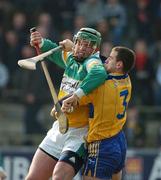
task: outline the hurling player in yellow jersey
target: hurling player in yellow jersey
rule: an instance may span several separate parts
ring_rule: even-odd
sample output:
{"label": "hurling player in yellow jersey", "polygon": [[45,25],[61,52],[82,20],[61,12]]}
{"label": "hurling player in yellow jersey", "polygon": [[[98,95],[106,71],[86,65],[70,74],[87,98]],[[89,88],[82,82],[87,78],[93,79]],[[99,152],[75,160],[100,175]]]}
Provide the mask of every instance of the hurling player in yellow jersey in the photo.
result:
{"label": "hurling player in yellow jersey", "polygon": [[74,94],[63,102],[62,110],[65,111],[70,108],[71,105],[75,105],[77,101],[80,106],[84,104],[89,104],[90,109],[89,128],[87,139],[88,145],[88,151],[87,160],[85,164],[84,171],[84,180],[91,180],[93,179],[98,180],[121,180],[122,170],[124,166],[126,154],[127,145],[125,136],[122,129],[126,121],[127,112],[126,114],[127,107],[131,96],[131,83],[130,78],[128,74],[133,67],[135,63],[135,53],[130,49],[122,46],[118,46],[113,48],[109,56],[105,62],[104,66],[107,71],[107,77],[106,82],[87,96],[86,96],[80,101],[78,97]]}

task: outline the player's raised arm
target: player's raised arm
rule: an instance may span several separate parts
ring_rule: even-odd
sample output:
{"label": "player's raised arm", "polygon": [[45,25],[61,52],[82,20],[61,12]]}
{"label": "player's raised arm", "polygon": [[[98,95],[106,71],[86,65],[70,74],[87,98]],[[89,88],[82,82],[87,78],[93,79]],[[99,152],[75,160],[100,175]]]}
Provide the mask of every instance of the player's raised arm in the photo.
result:
{"label": "player's raised arm", "polygon": [[[62,49],[61,49],[54,53],[48,56],[48,59],[55,63],[59,66],[63,68],[65,68],[66,65],[67,53],[68,52],[72,50],[72,41],[71,41],[67,39],[68,40],[64,40],[59,43],[59,45],[62,45]],[[40,48],[42,52],[46,52],[54,48],[58,47],[58,45],[50,40],[48,39],[43,38],[40,32],[36,30],[36,31],[31,33],[30,38],[30,43],[32,47],[34,44],[38,44],[38,45]]]}

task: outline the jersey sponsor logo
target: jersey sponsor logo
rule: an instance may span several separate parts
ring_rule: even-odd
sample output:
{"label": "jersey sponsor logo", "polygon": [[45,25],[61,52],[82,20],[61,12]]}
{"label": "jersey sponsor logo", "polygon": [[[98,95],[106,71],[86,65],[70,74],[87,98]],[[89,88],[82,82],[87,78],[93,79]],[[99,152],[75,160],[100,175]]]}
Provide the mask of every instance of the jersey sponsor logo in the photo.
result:
{"label": "jersey sponsor logo", "polygon": [[66,93],[71,94],[78,88],[79,82],[79,81],[68,77],[64,75],[62,81],[60,89],[62,91],[68,92]]}

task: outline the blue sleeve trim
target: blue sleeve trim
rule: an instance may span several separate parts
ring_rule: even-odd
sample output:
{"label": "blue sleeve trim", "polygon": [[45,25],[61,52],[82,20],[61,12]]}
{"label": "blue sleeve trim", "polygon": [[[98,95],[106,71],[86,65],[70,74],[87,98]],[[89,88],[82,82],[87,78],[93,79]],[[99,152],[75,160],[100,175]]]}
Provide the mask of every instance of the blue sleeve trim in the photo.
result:
{"label": "blue sleeve trim", "polygon": [[92,103],[89,103],[89,118],[94,118],[94,107]]}

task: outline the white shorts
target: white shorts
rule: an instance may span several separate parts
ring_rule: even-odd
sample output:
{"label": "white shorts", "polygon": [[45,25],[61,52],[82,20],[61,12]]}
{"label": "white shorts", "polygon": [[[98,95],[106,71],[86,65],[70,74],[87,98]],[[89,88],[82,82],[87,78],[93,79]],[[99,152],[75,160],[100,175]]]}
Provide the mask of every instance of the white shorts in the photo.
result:
{"label": "white shorts", "polygon": [[62,152],[63,152],[67,150],[74,152],[76,152],[80,147],[83,143],[85,143],[84,137],[86,137],[88,129],[88,126],[81,128],[69,128],[67,132],[68,133],[62,134],[59,132],[59,128],[58,121],[55,121],[52,128],[48,131],[47,135],[39,146],[39,147],[52,156],[58,159],[60,158]]}

